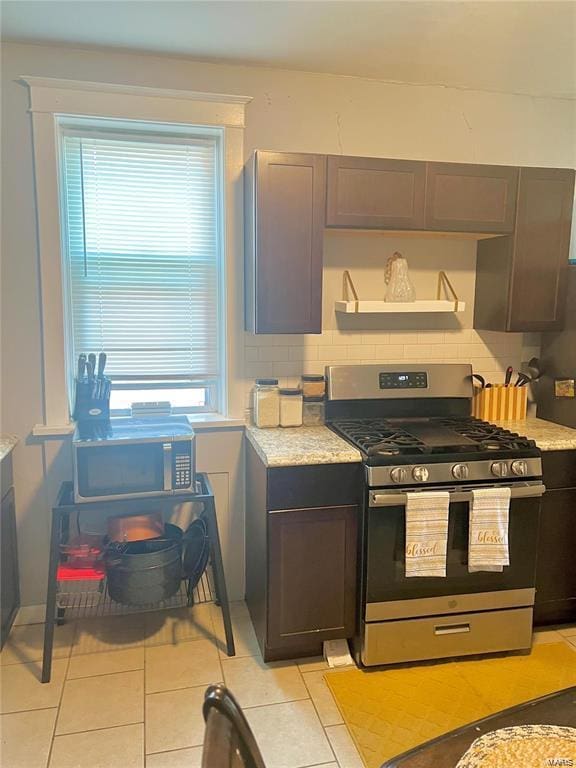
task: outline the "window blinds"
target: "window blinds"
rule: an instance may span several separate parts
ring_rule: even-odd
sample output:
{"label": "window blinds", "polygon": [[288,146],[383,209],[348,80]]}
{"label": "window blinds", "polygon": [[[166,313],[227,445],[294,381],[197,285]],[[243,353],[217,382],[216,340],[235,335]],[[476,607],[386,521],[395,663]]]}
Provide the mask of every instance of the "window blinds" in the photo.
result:
{"label": "window blinds", "polygon": [[219,372],[219,304],[220,256],[218,136],[188,137],[114,132],[62,130],[63,214],[69,275],[69,299],[74,360],[80,352],[107,352],[107,374],[116,379],[172,381],[217,379]]}

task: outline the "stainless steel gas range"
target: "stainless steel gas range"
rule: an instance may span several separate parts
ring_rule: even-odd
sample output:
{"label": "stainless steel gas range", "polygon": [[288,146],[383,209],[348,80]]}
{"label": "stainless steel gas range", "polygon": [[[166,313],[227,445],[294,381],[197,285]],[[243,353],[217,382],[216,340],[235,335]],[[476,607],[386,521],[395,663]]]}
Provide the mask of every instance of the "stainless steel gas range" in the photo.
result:
{"label": "stainless steel gas range", "polygon": [[[540,452],[534,442],[504,429],[470,417],[472,392],[471,366],[465,364],[331,366],[327,370],[327,424],[361,451],[364,465],[365,489],[361,525],[360,587],[361,605],[355,648],[358,663],[367,666],[530,648],[531,640],[540,498],[544,492]],[[408,497],[425,489],[449,491],[449,512],[446,577],[406,577],[405,572],[405,507]],[[499,572],[468,571],[469,504],[473,490],[501,486],[510,487],[509,534],[510,565]]]}

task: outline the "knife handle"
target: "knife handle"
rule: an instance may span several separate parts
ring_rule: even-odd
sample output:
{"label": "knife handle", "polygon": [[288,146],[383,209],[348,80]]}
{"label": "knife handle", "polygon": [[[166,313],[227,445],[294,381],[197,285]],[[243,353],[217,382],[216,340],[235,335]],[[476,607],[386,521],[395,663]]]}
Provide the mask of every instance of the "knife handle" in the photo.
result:
{"label": "knife handle", "polygon": [[102,352],[99,354],[98,361],[98,377],[102,377],[103,376],[107,358],[106,353]]}
{"label": "knife handle", "polygon": [[80,354],[78,359],[77,374],[77,379],[80,380],[84,379],[86,364],[86,354]]}

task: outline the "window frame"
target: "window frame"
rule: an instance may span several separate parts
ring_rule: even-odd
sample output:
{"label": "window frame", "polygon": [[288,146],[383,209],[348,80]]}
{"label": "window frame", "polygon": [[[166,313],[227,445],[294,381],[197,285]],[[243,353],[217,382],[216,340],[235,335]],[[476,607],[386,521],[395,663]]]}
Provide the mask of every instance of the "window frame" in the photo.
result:
{"label": "window frame", "polygon": [[[225,412],[223,378],[225,367],[226,338],[223,333],[225,308],[223,304],[225,261],[223,232],[225,223],[224,190],[225,183],[223,154],[224,130],[220,127],[109,118],[91,118],[59,114],[55,116],[57,136],[58,168],[58,194],[62,247],[61,251],[65,333],[65,349],[67,360],[67,386],[70,412],[74,406],[74,383],[75,359],[73,338],[71,261],[69,252],[66,207],[65,155],[64,142],[66,136],[79,136],[106,137],[124,134],[149,142],[165,137],[164,141],[185,144],[187,139],[196,136],[201,139],[213,138],[216,145],[216,206],[215,221],[217,233],[218,269],[217,304],[217,333],[218,375],[214,378],[206,378],[205,383],[190,387],[184,387],[185,379],[178,379],[173,388],[205,389],[208,402],[203,406],[172,406],[172,412],[176,414],[216,414]],[[170,387],[153,386],[157,379],[143,386],[144,380],[138,377],[139,389],[143,393],[140,401],[146,401],[144,391],[154,389],[170,389]],[[130,390],[130,376],[117,380],[113,389]],[[111,416],[130,416],[130,408],[111,408]]]}
{"label": "window frame", "polygon": [[223,168],[224,178],[223,203],[226,213],[222,235],[226,266],[221,272],[223,305],[225,309],[222,331],[226,349],[222,349],[221,412],[206,414],[207,425],[241,424],[244,420],[244,386],[242,377],[243,343],[243,182],[245,109],[252,97],[235,95],[56,79],[22,75],[19,80],[29,87],[32,120],[37,223],[40,271],[42,333],[43,423],[34,425],[32,433],[37,436],[61,436],[73,433],[75,424],[71,421],[67,386],[70,376],[65,344],[66,324],[64,316],[62,261],[62,240],[58,185],[57,116],[62,115],[93,118],[106,118],[216,127],[223,129]]}

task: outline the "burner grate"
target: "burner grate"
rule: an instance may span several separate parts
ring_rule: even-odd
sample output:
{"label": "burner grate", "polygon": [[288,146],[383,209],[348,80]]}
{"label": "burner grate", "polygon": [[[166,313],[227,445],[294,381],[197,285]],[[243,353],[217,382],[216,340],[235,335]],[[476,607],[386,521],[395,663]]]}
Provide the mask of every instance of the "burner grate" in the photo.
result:
{"label": "burner grate", "polygon": [[350,420],[336,422],[335,426],[340,433],[369,455],[379,454],[383,455],[414,454],[423,453],[426,449],[426,445],[420,440],[409,432],[386,420]]}
{"label": "burner grate", "polygon": [[[536,447],[534,442],[495,425],[472,418],[435,417],[427,419],[402,419],[397,421],[392,419],[357,419],[337,420],[330,425],[339,433],[370,457],[379,456],[386,456],[434,454],[452,452],[490,453],[494,451],[516,451]],[[454,433],[453,445],[441,441],[436,444],[433,438],[435,429],[439,433],[448,431]],[[428,442],[424,439],[420,439],[410,431],[411,423],[415,432],[421,431],[424,426],[431,438]],[[458,436],[462,437],[462,442],[458,442]]]}

